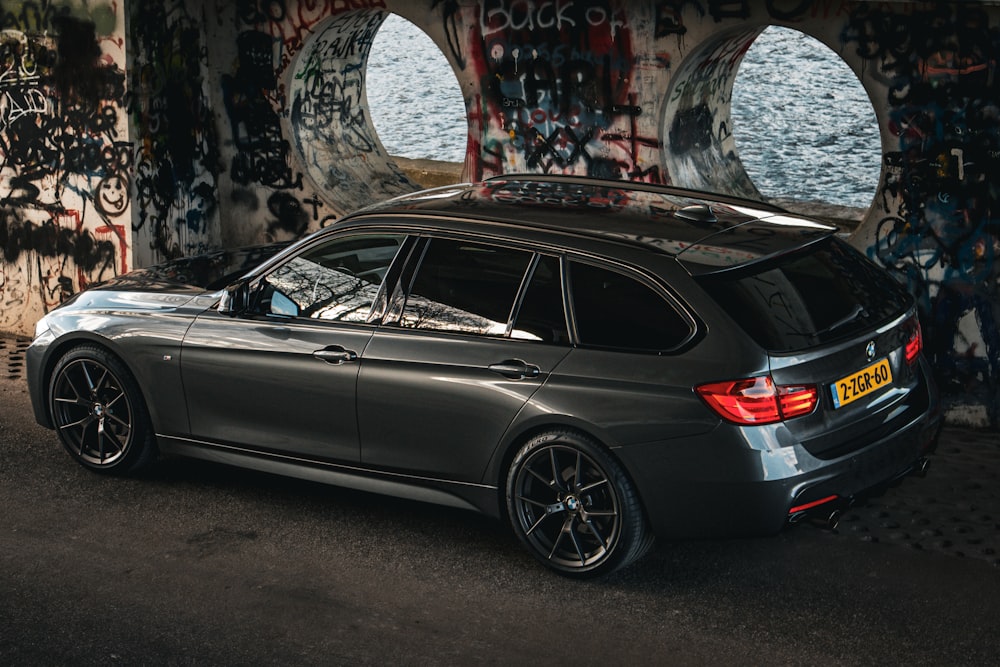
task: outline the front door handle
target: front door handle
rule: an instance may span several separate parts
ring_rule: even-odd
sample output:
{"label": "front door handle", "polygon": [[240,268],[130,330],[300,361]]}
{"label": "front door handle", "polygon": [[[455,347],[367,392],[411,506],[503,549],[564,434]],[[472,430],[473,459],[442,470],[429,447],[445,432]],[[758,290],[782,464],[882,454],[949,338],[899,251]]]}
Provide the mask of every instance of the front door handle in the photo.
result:
{"label": "front door handle", "polygon": [[536,378],[540,375],[540,371],[539,367],[529,364],[521,360],[513,359],[489,365],[489,370],[511,379],[519,380],[523,379]]}
{"label": "front door handle", "polygon": [[313,352],[313,357],[333,365],[339,365],[344,363],[356,361],[358,356],[355,351],[346,349],[342,346],[338,345],[332,345]]}

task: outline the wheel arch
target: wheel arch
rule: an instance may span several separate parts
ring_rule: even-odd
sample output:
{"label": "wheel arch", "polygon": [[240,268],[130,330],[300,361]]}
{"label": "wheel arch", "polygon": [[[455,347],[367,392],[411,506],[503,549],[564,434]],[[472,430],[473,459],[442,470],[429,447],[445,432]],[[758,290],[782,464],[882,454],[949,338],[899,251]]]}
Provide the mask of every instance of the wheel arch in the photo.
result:
{"label": "wheel arch", "polygon": [[[49,397],[51,381],[57,365],[62,358],[74,348],[89,345],[102,349],[116,358],[136,380],[137,376],[134,370],[113,340],[98,335],[88,331],[75,331],[56,339],[50,343],[41,361],[40,371],[37,375],[39,382],[38,392],[43,415],[47,421],[46,425],[51,428],[53,424],[53,418]],[[150,402],[142,384],[136,381],[144,403],[150,410]]]}
{"label": "wheel arch", "polygon": [[616,450],[619,445],[606,430],[592,424],[567,415],[544,414],[530,420],[511,425],[492,458],[484,475],[483,482],[497,488],[497,503],[502,521],[508,522],[509,518],[506,499],[507,488],[507,475],[518,451],[532,438],[549,431],[571,431],[591,440],[617,462],[636,491],[641,509],[648,526],[652,526],[649,513],[634,474],[624,459],[617,454]]}
{"label": "wheel arch", "polygon": [[50,421],[64,447],[77,462],[94,472],[123,475],[135,474],[146,469],[156,460],[159,452],[146,397],[133,369],[114,348],[90,336],[73,336],[54,347],[46,357],[40,391],[44,396],[44,404]]}
{"label": "wheel arch", "polygon": [[[586,430],[551,423],[525,431],[526,439],[516,439],[504,453],[503,462],[514,451],[504,482],[504,517],[514,533],[535,558],[560,575],[576,578],[602,577],[638,560],[651,548],[655,537],[646,507],[633,476],[616,452]],[[567,451],[572,453],[567,464]]]}

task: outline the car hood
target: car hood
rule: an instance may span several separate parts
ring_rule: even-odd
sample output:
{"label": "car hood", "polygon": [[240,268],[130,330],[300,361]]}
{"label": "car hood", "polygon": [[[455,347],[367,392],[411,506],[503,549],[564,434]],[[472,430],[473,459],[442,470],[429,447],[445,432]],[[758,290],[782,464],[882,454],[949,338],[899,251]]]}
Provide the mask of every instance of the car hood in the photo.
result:
{"label": "car hood", "polygon": [[179,258],[124,274],[94,287],[97,290],[160,292],[191,295],[208,291],[216,291],[223,288],[276,254],[289,244],[277,243],[217,251],[189,257]]}
{"label": "car hood", "polygon": [[88,310],[107,311],[166,310],[178,308],[201,296],[208,296],[213,302],[217,292],[285,248],[288,244],[282,243],[216,251],[195,256],[176,259],[133,271],[92,286],[78,293],[62,304],[54,312],[66,313],[71,311]]}

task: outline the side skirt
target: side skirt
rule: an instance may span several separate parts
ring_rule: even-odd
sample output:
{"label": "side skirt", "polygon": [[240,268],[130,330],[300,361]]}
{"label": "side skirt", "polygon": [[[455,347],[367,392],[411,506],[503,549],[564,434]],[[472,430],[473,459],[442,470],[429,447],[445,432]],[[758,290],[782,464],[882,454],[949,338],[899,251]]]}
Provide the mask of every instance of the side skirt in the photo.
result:
{"label": "side skirt", "polygon": [[469,510],[499,518],[501,509],[497,506],[497,488],[493,486],[420,477],[312,460],[171,436],[157,435],[160,452],[204,460],[378,494]]}

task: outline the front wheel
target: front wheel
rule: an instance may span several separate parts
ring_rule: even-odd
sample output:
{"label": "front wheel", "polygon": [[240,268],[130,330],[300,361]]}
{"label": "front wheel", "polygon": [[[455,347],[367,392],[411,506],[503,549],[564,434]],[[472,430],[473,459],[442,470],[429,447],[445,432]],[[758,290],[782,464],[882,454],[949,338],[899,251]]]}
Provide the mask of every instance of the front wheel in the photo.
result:
{"label": "front wheel", "polygon": [[149,465],[156,457],[157,449],[148,413],[137,383],[122,362],[103,348],[83,344],[67,352],[57,363],[50,382],[49,404],[54,425],[62,443],[77,462],[93,471],[122,474],[134,473]]}
{"label": "front wheel", "polygon": [[538,560],[560,574],[580,578],[606,575],[632,562],[643,555],[652,544],[652,535],[647,526],[638,496],[620,464],[596,442],[576,432],[559,430],[544,433],[532,438],[515,455],[507,477],[507,507],[514,532]]}

